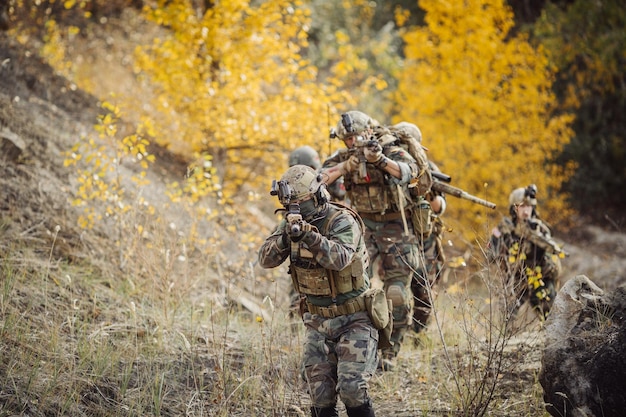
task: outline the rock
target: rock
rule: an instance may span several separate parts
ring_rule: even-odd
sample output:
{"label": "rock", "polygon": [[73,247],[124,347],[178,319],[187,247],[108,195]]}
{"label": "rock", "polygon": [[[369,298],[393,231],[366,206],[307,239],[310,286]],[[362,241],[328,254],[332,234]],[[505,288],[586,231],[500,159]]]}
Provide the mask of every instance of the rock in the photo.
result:
{"label": "rock", "polygon": [[554,305],[546,322],[545,335],[545,345],[542,356],[542,366],[539,377],[539,381],[543,387],[546,409],[552,416],[567,417],[621,417],[625,415],[626,405],[626,328],[624,319],[626,312],[626,286],[622,286],[610,293],[606,293],[584,275],[579,275],[566,282],[557,295]]}
{"label": "rock", "polygon": [[16,134],[10,130],[6,127],[0,126],[0,154],[6,161],[16,162],[23,152],[25,148],[25,144],[23,140]]}

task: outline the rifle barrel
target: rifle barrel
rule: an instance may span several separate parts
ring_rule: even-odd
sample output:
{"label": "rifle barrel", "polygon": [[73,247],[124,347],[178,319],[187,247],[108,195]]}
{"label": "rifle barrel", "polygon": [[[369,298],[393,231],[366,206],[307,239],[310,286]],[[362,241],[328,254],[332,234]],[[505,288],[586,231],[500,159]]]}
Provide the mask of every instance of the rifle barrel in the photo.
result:
{"label": "rifle barrel", "polygon": [[496,204],[492,202],[482,199],[470,194],[463,190],[445,183],[438,181],[434,181],[431,187],[433,190],[447,194],[473,202],[484,206],[492,209],[496,209]]}

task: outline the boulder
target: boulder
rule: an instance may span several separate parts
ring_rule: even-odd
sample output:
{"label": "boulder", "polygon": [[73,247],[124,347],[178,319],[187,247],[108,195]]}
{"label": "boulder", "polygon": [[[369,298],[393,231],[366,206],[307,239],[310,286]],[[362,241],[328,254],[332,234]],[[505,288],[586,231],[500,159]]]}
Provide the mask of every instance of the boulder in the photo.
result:
{"label": "boulder", "polygon": [[18,135],[14,133],[6,127],[2,127],[0,124],[0,157],[3,157],[6,161],[15,162],[19,159],[25,149],[25,143]]}
{"label": "boulder", "polygon": [[587,277],[583,275],[579,275],[566,282],[557,295],[545,327],[545,345],[542,354],[542,364],[539,380],[543,388],[546,409],[553,417],[622,417],[626,415],[626,331],[624,318],[626,311],[626,286],[622,286],[611,292],[605,292]]}

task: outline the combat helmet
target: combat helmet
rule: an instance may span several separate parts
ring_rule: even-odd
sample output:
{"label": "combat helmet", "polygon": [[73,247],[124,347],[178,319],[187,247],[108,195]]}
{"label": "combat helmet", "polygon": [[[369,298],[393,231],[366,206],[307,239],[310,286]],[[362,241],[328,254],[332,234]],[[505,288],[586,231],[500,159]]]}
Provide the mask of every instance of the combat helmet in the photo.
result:
{"label": "combat helmet", "polygon": [[321,163],[319,155],[312,147],[308,146],[302,146],[292,151],[289,157],[289,166],[291,167],[297,165],[306,165],[318,171],[321,167]]}
{"label": "combat helmet", "polygon": [[362,112],[358,111],[349,111],[341,115],[341,119],[338,123],[336,128],[333,136],[343,140],[354,135],[359,135],[378,124],[374,119]]}
{"label": "combat helmet", "polygon": [[509,210],[511,215],[515,215],[516,211],[516,207],[520,205],[529,205],[533,207],[533,213],[537,205],[537,201],[536,197],[537,191],[537,187],[534,183],[524,188],[523,187],[513,190],[509,196]]}
{"label": "combat helmet", "polygon": [[[282,204],[297,202],[301,202],[313,199],[316,206],[317,205],[324,203],[328,200],[326,188],[322,180],[322,176],[310,167],[303,165],[294,165],[287,170],[280,179],[279,183],[279,192],[271,194],[277,194]],[[282,187],[283,191],[280,190]]]}

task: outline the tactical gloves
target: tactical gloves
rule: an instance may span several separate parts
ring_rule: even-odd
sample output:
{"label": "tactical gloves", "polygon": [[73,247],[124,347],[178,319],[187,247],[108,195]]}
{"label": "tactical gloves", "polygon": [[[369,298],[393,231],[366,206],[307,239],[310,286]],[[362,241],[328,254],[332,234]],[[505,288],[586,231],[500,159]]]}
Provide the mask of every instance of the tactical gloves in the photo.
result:
{"label": "tactical gloves", "polygon": [[387,166],[389,159],[383,154],[381,145],[378,141],[369,146],[364,149],[364,155],[367,161],[375,165],[378,169],[383,169]]}
{"label": "tactical gloves", "polygon": [[345,161],[340,163],[341,167],[340,168],[340,172],[341,172],[343,176],[351,172],[358,170],[359,165],[359,161],[357,156],[353,155],[351,155],[349,159]]}
{"label": "tactical gloves", "polygon": [[374,164],[378,163],[384,156],[382,152],[382,147],[379,142],[374,142],[373,144],[364,148],[364,155],[367,161]]}
{"label": "tactical gloves", "polygon": [[313,230],[312,225],[301,218],[303,217],[299,214],[288,214],[286,217],[287,223],[286,228],[286,232],[290,240],[294,242],[299,242],[306,234],[306,232]]}

